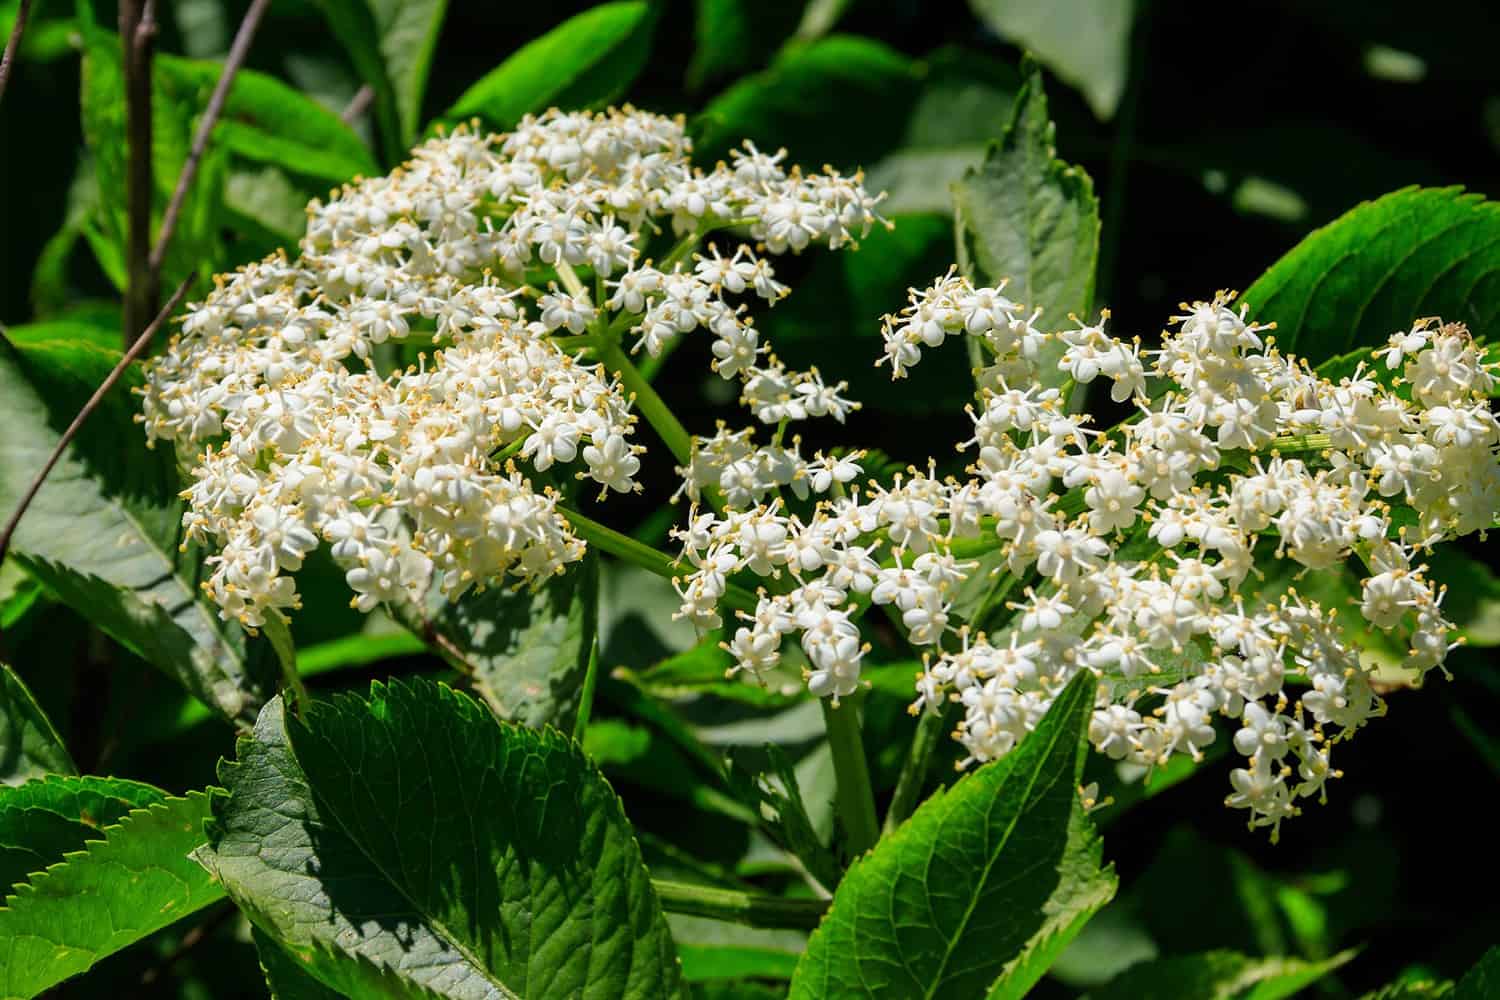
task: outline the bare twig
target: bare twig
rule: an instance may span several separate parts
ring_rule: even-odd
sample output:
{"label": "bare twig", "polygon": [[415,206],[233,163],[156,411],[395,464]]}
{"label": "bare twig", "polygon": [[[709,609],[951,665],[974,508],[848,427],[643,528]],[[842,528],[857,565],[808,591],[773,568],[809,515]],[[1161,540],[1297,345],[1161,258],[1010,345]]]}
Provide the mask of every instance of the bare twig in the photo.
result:
{"label": "bare twig", "polygon": [[32,0],[20,0],[13,26],[2,57],[0,57],[0,98],[3,98],[7,82],[17,55],[26,24]]}
{"label": "bare twig", "polygon": [[158,292],[149,265],[151,249],[150,232],[153,185],[152,162],[152,92],[151,69],[152,43],[155,31],[154,0],[122,0],[119,4],[119,30],[122,47],[122,64],[125,90],[127,145],[126,192],[127,234],[126,257],[127,279],[123,315],[124,344],[128,345],[138,336],[155,307]]}
{"label": "bare twig", "polygon": [[153,283],[159,283],[161,271],[183,204],[194,180],[213,129],[222,113],[235,76],[245,60],[262,16],[270,4],[270,0],[253,0],[240,24],[213,92],[197,127],[190,150],[162,219],[156,241],[149,258],[149,266]]}
{"label": "bare twig", "polygon": [[340,116],[343,123],[351,125],[362,116],[368,110],[374,99],[374,89],[368,84],[363,84],[355,94]]}
{"label": "bare twig", "polygon": [[29,486],[0,534],[0,562],[3,562],[18,524],[48,476],[83,424],[133,361],[143,352],[158,329],[167,320],[186,294],[192,281],[191,276],[181,283],[167,304],[128,349],[64,432],[44,466]]}

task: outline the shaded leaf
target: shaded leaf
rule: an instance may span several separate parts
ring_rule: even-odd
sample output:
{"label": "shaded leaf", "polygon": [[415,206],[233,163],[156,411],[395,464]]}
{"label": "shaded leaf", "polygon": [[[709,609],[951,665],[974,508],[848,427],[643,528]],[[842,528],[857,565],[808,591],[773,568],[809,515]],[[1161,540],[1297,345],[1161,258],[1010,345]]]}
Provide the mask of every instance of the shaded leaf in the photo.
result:
{"label": "shaded leaf", "polygon": [[0,912],[0,996],[29,998],[91,967],[96,962],[222,897],[223,892],[188,855],[204,842],[203,823],[208,814],[208,796],[194,792],[183,798],[170,798],[135,811],[59,863],[17,885]]}
{"label": "shaded leaf", "polygon": [[1077,792],[1095,686],[1092,676],[1083,671],[1058,696],[1048,714],[1016,749],[929,798],[905,823],[854,864],[846,874],[793,979],[791,997],[861,996],[1020,997],[1036,982],[1057,952],[1115,892],[1114,872],[1100,866],[1101,846],[1081,808]]}
{"label": "shaded leaf", "polygon": [[63,741],[22,680],[9,665],[0,661],[0,785],[16,785],[50,773],[77,774],[77,769]]}
{"label": "shaded leaf", "polygon": [[1485,954],[1478,963],[1459,980],[1453,992],[1452,1000],[1488,1000],[1500,994],[1500,946],[1493,946]]}
{"label": "shaded leaf", "polygon": [[0,789],[0,892],[63,859],[64,854],[83,848],[88,840],[101,838],[103,829],[121,822],[129,812],[164,800],[167,793],[149,785],[117,778],[55,774],[11,788]]}
{"label": "shaded leaf", "polygon": [[576,712],[598,619],[598,560],[592,557],[560,576],[554,577],[532,594],[495,586],[482,593],[471,593],[441,609],[432,619],[435,627],[452,641],[472,670],[474,687],[498,717],[536,728],[548,723],[569,730]]}
{"label": "shaded leaf", "polygon": [[379,45],[395,95],[403,145],[410,145],[420,130],[422,105],[434,52],[446,12],[447,0],[370,0],[380,38]]}
{"label": "shaded leaf", "polygon": [[[73,440],[18,527],[12,548],[32,572],[83,615],[175,677],[226,716],[249,722],[275,680],[262,655],[251,655],[240,626],[224,622],[200,596],[198,555],[181,551],[179,481],[168,452],[149,450],[135,423],[128,390],[140,384],[138,370],[131,370],[105,399],[83,433]],[[8,516],[79,408],[116,363],[119,354],[82,342],[38,342],[13,346],[0,340],[0,407],[8,432],[0,438],[0,518]]]}
{"label": "shaded leaf", "polygon": [[649,4],[636,0],[602,4],[575,16],[520,49],[466,90],[447,112],[449,118],[481,117],[497,129],[511,129],[526,113],[540,113],[553,105],[568,110],[602,106],[621,96],[646,62],[654,17]]}
{"label": "shaded leaf", "polygon": [[406,150],[396,92],[386,65],[379,28],[368,0],[317,0],[317,4],[333,33],[346,52],[360,80],[373,90],[375,116],[385,158],[392,162],[399,160]]}
{"label": "shaded leaf", "polygon": [[1088,1000],[1231,1000],[1240,996],[1246,1000],[1279,1000],[1292,996],[1350,960],[1355,953],[1348,950],[1321,961],[1308,961],[1292,958],[1256,958],[1223,950],[1155,959],[1132,966],[1105,986],[1088,994]]}
{"label": "shaded leaf", "polygon": [[1451,322],[1464,322],[1480,334],[1492,329],[1500,317],[1500,205],[1456,188],[1406,188],[1359,206],[1307,236],[1249,287],[1243,296],[1258,320],[1275,320],[1277,345],[1317,363],[1356,348],[1383,345],[1391,333],[1409,328],[1416,318],[1438,315]]}
{"label": "shaded leaf", "polygon": [[1129,68],[1130,33],[1135,11],[1135,0],[1051,0],[1047,3],[1017,3],[1010,0],[970,0],[969,6],[980,19],[1001,36],[1034,53],[1039,60],[1083,94],[1099,119],[1111,119],[1125,90]]}
{"label": "shaded leaf", "polygon": [[324,984],[343,992],[380,991],[379,974],[456,998],[573,995],[655,998],[677,994],[679,973],[669,933],[618,800],[576,746],[551,729],[540,732],[498,722],[479,702],[429,681],[372,685],[369,699],[347,696],[308,705],[305,723],[285,717],[280,699],[272,700],[221,775],[229,791],[215,799],[208,846],[199,855],[257,925],[304,961],[306,968]]}
{"label": "shaded leaf", "polygon": [[800,860],[812,876],[830,890],[838,884],[842,871],[830,848],[816,832],[806,808],[792,762],[782,748],[773,744],[765,744],[763,751],[771,767],[767,773],[757,773],[744,762],[744,755],[731,751],[729,775],[731,786],[745,803],[754,809],[777,841]]}

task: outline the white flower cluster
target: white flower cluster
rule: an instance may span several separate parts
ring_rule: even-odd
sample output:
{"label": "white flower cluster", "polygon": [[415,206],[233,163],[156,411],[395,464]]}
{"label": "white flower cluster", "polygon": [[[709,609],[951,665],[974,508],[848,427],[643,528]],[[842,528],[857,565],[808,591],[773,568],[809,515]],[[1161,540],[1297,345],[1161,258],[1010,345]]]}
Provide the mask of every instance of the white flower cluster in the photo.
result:
{"label": "white flower cluster", "polygon": [[[538,473],[582,460],[578,476],[620,493],[638,488],[631,401],[605,367],[577,362],[570,350],[603,351],[629,330],[651,354],[699,326],[713,333],[717,372],[743,382],[743,398],[759,418],[772,423],[818,415],[843,416],[851,405],[814,373],[792,373],[765,352],[735,296],[748,292],[773,303],[786,294],[768,260],[743,247],[727,258],[715,251],[687,260],[698,239],[716,228],[742,227],[770,254],[850,243],[879,219],[859,180],[828,172],[807,176],[750,146],[707,172],[692,167],[682,121],[627,109],[598,114],[549,112],[500,137],[461,130],[427,143],[389,176],[359,181],[312,205],[297,259],[276,255],[219,279],[148,373],[143,418],[149,438],[173,441],[192,475],[185,524],[190,537],[216,546],[205,587],[226,616],[259,627],[269,609],[299,605],[292,574],[321,542],[329,543],[363,611],[385,602],[421,601],[434,583],[450,596],[504,577],[538,582],[584,554],[550,487],[537,488],[515,465],[518,458]],[[684,240],[659,265],[641,259],[645,243],[668,224]],[[388,343],[420,337],[437,348],[402,368]]]}
{"label": "white flower cluster", "polygon": [[[1215,717],[1238,721],[1230,803],[1273,830],[1331,777],[1330,747],[1385,709],[1338,608],[1322,607],[1291,589],[1258,595],[1258,567],[1282,561],[1298,573],[1364,568],[1358,614],[1372,627],[1406,636],[1405,666],[1418,676],[1442,664],[1453,643],[1440,607],[1443,595],[1414,557],[1432,543],[1490,527],[1500,506],[1500,426],[1490,409],[1493,376],[1465,328],[1424,320],[1377,353],[1396,374],[1383,383],[1363,368],[1334,383],[1278,351],[1225,295],[1188,307],[1154,352],[1108,335],[1103,323],[1044,334],[1031,313],[1002,295],[949,274],[885,322],[885,358],[898,377],[949,336],[975,336],[987,356],[964,477],[939,479],[929,470],[860,492],[849,467],[815,482],[833,492],[798,517],[778,492],[824,468],[721,430],[686,472],[690,496],[712,482],[728,505],[721,513],[696,513],[679,538],[693,572],[679,580],[683,614],[702,628],[718,627],[717,600],[735,573],[766,577],[758,604],[725,644],[740,668],[758,674],[777,664],[787,637],[801,640],[813,693],[837,697],[855,691],[866,652],[857,620],[869,604],[890,605],[913,644],[933,649],[918,680],[914,713],[962,705],[956,736],[972,763],[1002,756],[1036,725],[1066,681],[1085,668],[1102,678],[1089,738],[1109,758],[1153,767],[1179,752],[1198,758],[1215,737]],[[955,619],[954,596],[981,565],[992,565],[998,593],[1021,591],[1005,629],[990,637]],[[1062,389],[1103,377],[1140,412],[1106,434],[1064,410]],[[1042,358],[1056,359],[1058,388],[1043,388]],[[1149,396],[1147,375],[1162,382]]]}

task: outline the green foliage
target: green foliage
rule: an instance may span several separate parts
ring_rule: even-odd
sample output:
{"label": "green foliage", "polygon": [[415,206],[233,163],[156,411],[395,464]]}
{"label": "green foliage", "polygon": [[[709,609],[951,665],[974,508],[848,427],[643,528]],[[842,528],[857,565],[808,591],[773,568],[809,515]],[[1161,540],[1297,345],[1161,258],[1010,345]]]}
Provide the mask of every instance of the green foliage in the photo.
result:
{"label": "green foliage", "polygon": [[791,997],[910,995],[932,997],[1021,997],[1043,973],[1051,958],[1115,892],[1115,874],[1100,865],[1101,846],[1083,812],[1076,789],[1085,747],[1083,736],[1094,698],[1094,678],[1082,671],[1057,698],[1044,720],[1015,750],[927,800],[905,823],[849,869],[821,926],[814,934],[793,981]]}
{"label": "green foliage", "polygon": [[22,680],[9,665],[0,661],[0,785],[17,785],[49,773],[75,774],[77,770],[61,738]]}
{"label": "green foliage", "polygon": [[448,604],[432,619],[436,629],[451,640],[472,673],[474,687],[498,717],[533,727],[549,724],[569,730],[578,710],[581,689],[597,624],[598,594],[597,559],[591,558],[530,594],[497,586]]}
{"label": "green foliage", "polygon": [[1350,960],[1355,953],[1344,952],[1325,960],[1312,962],[1288,958],[1255,958],[1223,950],[1153,960],[1133,966],[1101,989],[1088,994],[1089,1000],[1278,1000],[1292,996]]}
{"label": "green foliage", "polygon": [[407,148],[407,140],[402,130],[402,119],[397,95],[382,49],[382,39],[371,0],[316,0],[334,36],[343,47],[362,81],[371,88],[374,96],[374,109],[385,161],[393,163],[402,158]]}
{"label": "green foliage", "polygon": [[374,14],[379,37],[379,47],[394,94],[403,146],[410,145],[420,132],[423,101],[433,57],[446,12],[447,0],[367,0]]}
{"label": "green foliage", "polygon": [[[88,432],[74,440],[31,505],[14,538],[13,550],[44,583],[84,616],[183,683],[194,694],[229,718],[249,722],[275,677],[236,624],[223,622],[198,594],[200,563],[195,551],[182,552],[178,479],[168,453],[148,450],[133,420],[129,389],[141,383],[132,370],[95,413]],[[7,517],[55,446],[64,428],[115,364],[119,354],[84,342],[40,341],[13,346],[0,341],[0,407],[8,432],[0,437],[0,511]]]}
{"label": "green foliage", "polygon": [[1461,978],[1454,989],[1452,1000],[1486,1000],[1500,994],[1500,946],[1494,946],[1487,951],[1478,963]]}
{"label": "green foliage", "polygon": [[117,824],[102,830],[102,836],[17,887],[0,910],[0,940],[5,942],[0,961],[0,996],[30,998],[91,967],[96,962],[222,897],[223,892],[188,855],[203,842],[203,823],[208,814],[208,797],[198,792],[183,798],[169,798],[129,813]]}
{"label": "green foliage", "polygon": [[222,777],[229,791],[216,799],[208,846],[198,856],[258,925],[290,950],[324,984],[345,991],[372,988],[378,968],[449,996],[569,994],[587,988],[593,996],[645,997],[675,996],[679,974],[670,938],[618,800],[574,745],[552,730],[538,732],[496,722],[478,702],[429,681],[373,685],[369,699],[347,696],[309,705],[304,722],[284,717],[280,700],[270,703]]}
{"label": "green foliage", "polygon": [[1032,52],[1057,75],[1083,92],[1095,114],[1105,119],[1114,115],[1126,87],[1129,58],[1131,27],[1137,0],[1056,0],[1043,4],[1027,4],[998,0],[969,0],[969,5],[986,24],[1003,37]]}
{"label": "green foliage", "polygon": [[122,821],[130,811],[162,802],[168,794],[152,786],[119,778],[52,774],[11,788],[0,789],[0,891],[26,880],[27,876],[62,860],[65,854],[84,848],[87,841],[102,836],[101,831]]}
{"label": "green foliage", "polygon": [[639,0],[602,4],[574,17],[525,46],[470,87],[446,113],[455,120],[478,115],[490,125],[502,129],[514,126],[526,113],[539,113],[554,105],[566,109],[600,107],[618,98],[644,65],[655,17],[650,5]]}
{"label": "green foliage", "polygon": [[1500,206],[1456,187],[1435,189],[1407,188],[1358,206],[1305,238],[1253,283],[1243,295],[1258,320],[1275,320],[1277,345],[1317,363],[1356,348],[1383,345],[1391,333],[1408,329],[1416,318],[1441,315],[1446,321],[1467,323],[1478,334],[1493,330],[1500,319],[1500,296],[1494,293],[1500,278]]}
{"label": "green foliage", "polygon": [[[952,189],[959,269],[978,284],[990,285],[1008,276],[1007,295],[1029,307],[1040,307],[1052,326],[1071,314],[1088,319],[1092,309],[1100,229],[1098,205],[1089,176],[1079,168],[1065,164],[1055,156],[1055,127],[1049,118],[1039,68],[1031,62],[1023,66],[1024,83],[1017,97],[1009,126],[978,168],[968,171]],[[1043,365],[1044,379],[1060,385],[1064,375],[1053,365]]]}

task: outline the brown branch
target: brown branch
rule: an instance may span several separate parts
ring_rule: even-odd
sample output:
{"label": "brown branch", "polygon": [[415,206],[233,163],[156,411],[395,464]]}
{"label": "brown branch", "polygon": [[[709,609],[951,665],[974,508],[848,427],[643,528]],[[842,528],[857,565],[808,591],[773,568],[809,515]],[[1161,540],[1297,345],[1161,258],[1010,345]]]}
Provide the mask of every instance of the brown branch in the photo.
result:
{"label": "brown branch", "polygon": [[0,564],[4,560],[19,522],[66,448],[74,438],[83,424],[133,361],[142,353],[155,333],[173,312],[186,294],[192,280],[191,276],[182,282],[166,305],[123,355],[120,360],[83,407],[65,431],[45,464],[28,488],[0,534]]}
{"label": "brown branch", "polygon": [[151,213],[153,186],[152,144],[152,82],[151,78],[152,44],[155,31],[154,0],[122,0],[119,4],[119,26],[125,94],[127,146],[126,188],[127,236],[126,254],[127,279],[123,315],[123,337],[127,346],[138,336],[155,307],[158,291],[149,266]]}
{"label": "brown branch", "polygon": [[23,33],[27,22],[31,0],[20,0],[14,23],[2,57],[0,57],[0,98],[3,98],[7,83],[18,52]]}
{"label": "brown branch", "polygon": [[153,284],[159,283],[162,267],[183,205],[194,180],[214,127],[222,113],[235,76],[245,60],[262,16],[270,4],[270,0],[253,0],[240,24],[211,97],[197,127],[189,153],[162,219],[155,245],[149,257],[149,267]]}
{"label": "brown branch", "polygon": [[368,84],[364,84],[358,89],[349,103],[340,115],[342,122],[351,125],[367,112],[374,99],[374,89]]}

